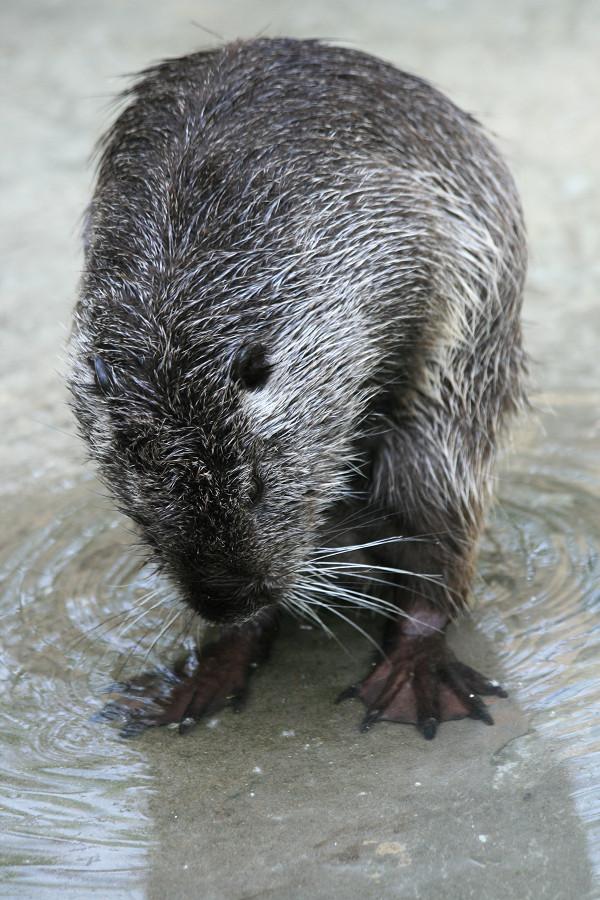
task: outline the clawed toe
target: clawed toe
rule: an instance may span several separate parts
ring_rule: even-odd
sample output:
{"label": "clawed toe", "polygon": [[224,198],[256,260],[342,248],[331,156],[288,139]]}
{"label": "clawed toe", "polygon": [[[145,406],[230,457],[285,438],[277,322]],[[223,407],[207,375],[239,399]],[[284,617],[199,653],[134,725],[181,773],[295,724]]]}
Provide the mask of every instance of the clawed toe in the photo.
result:
{"label": "clawed toe", "polygon": [[239,713],[246,704],[248,674],[251,668],[247,659],[231,653],[231,644],[209,645],[200,661],[197,656],[185,660],[173,669],[157,668],[128,682],[114,682],[104,692],[116,695],[92,718],[96,721],[116,721],[122,724],[120,735],[128,738],[137,736],[148,728],[173,725],[181,735],[189,733],[201,718],[228,706]]}
{"label": "clawed toe", "polygon": [[349,699],[353,699],[359,695],[360,685],[355,683],[349,686],[340,692],[336,698],[334,702],[338,704],[345,701]]}
{"label": "clawed toe", "polygon": [[506,697],[507,693],[498,683],[487,679],[470,667],[458,661],[447,647],[442,634],[424,639],[404,639],[387,658],[376,665],[362,682],[351,685],[338,695],[336,702],[359,697],[368,708],[359,727],[362,732],[369,731],[379,720],[414,724],[426,740],[433,740],[442,722],[465,718],[477,719],[489,725],[493,724],[492,715],[480,695]]}
{"label": "clawed toe", "polygon": [[362,721],[360,727],[360,731],[364,733],[368,731],[375,724],[381,719],[382,715],[382,709],[375,709],[367,712]]}
{"label": "clawed toe", "polygon": [[426,740],[432,740],[436,735],[439,724],[439,721],[435,718],[431,717],[418,723],[418,727],[423,736]]}
{"label": "clawed toe", "polygon": [[487,679],[470,666],[469,666],[457,660],[453,662],[453,667],[462,678],[466,686],[473,692],[483,696],[497,696],[503,698],[507,698],[509,693],[496,681]]}

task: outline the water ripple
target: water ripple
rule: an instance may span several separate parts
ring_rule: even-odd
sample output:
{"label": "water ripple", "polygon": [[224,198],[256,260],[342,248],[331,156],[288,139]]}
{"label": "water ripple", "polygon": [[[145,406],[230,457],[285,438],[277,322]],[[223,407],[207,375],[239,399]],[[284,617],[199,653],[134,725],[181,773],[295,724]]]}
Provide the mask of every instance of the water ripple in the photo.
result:
{"label": "water ripple", "polygon": [[[68,877],[76,896],[90,886],[90,857],[95,874],[104,872],[106,893],[116,886],[134,896],[151,835],[145,807],[152,785],[141,746],[116,741],[114,730],[90,723],[90,715],[99,707],[101,688],[124,669],[139,670],[152,641],[179,607],[168,585],[159,581],[131,549],[131,535],[110,507],[90,503],[91,480],[41,485],[39,480],[5,495],[5,514],[12,528],[0,554],[2,653],[0,664],[0,812],[3,817],[2,877],[22,890],[57,891]],[[503,660],[509,687],[532,714],[535,727],[555,743],[572,772],[574,801],[588,828],[594,860],[600,864],[600,842],[593,828],[600,818],[597,772],[600,764],[598,645],[599,568],[598,539],[600,530],[597,431],[583,405],[546,422],[547,436],[524,436],[499,480],[499,502],[482,546],[477,620]],[[165,659],[188,620],[180,617],[150,652],[148,662]]]}
{"label": "water ripple", "polygon": [[[90,714],[100,705],[100,689],[130,657],[137,668],[151,639],[164,626],[165,612],[177,610],[171,590],[142,566],[130,547],[130,536],[112,512],[90,519],[86,483],[54,488],[45,509],[40,503],[40,494],[28,497],[26,484],[8,514],[11,518],[11,538],[4,544],[0,569],[2,596],[0,611],[3,651],[0,666],[2,697],[0,704],[0,814],[3,820],[2,879],[22,890],[48,891],[51,896],[69,871],[76,893],[86,888],[92,852],[95,872],[106,871],[108,891],[113,873],[120,889],[134,890],[149,841],[145,807],[150,784],[143,755],[135,746],[116,742],[114,732],[90,723]],[[155,607],[127,627],[127,617],[152,590]],[[155,647],[157,658],[169,650],[167,634]]]}
{"label": "water ripple", "polygon": [[600,649],[600,489],[597,427],[590,419],[590,410],[582,407],[546,421],[546,436],[532,441],[531,448],[511,457],[509,473],[501,480],[500,502],[483,545],[479,567],[485,583],[478,619],[488,636],[495,641],[511,685],[525,709],[534,711],[534,724],[542,734],[556,741],[562,758],[568,759],[574,787],[572,796],[587,827],[593,861],[600,869],[600,793],[597,788],[600,759],[600,684],[599,671]]}

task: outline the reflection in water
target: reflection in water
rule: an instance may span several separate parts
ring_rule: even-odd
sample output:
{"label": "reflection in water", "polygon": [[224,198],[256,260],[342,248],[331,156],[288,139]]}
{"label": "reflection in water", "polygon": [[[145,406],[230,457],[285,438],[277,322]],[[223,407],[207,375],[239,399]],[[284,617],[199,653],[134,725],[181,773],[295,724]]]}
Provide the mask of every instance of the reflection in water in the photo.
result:
{"label": "reflection in water", "polygon": [[[75,895],[103,871],[105,893],[124,891],[135,897],[151,836],[147,804],[154,785],[146,764],[147,744],[116,741],[114,729],[90,723],[89,716],[99,706],[101,687],[122,672],[165,660],[189,623],[168,588],[140,565],[122,521],[91,502],[93,483],[57,484],[40,496],[40,486],[24,480],[5,496],[5,516],[11,531],[3,539],[1,616],[3,653],[0,662],[0,802],[4,820],[0,880],[51,892],[68,878]],[[576,807],[586,826],[596,863],[600,862],[600,849],[591,831],[600,814],[597,780],[600,737],[597,713],[600,689],[598,674],[598,508],[597,433],[589,419],[589,406],[546,421],[547,435],[522,435],[520,451],[512,455],[499,485],[500,502],[482,546],[478,608],[474,618],[501,657],[509,687],[544,738],[556,740],[560,759],[568,760]]]}

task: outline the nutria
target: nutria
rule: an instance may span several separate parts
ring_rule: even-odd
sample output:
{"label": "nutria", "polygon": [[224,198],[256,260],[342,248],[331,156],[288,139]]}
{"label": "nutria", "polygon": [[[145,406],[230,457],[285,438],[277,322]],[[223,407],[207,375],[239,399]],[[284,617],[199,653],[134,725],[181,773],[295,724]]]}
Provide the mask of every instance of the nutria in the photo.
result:
{"label": "nutria", "polygon": [[[507,167],[477,121],[426,82],[363,53],[310,40],[260,39],[171,59],[145,71],[125,96],[125,107],[101,142],[98,178],[85,226],[85,266],[73,329],[70,388],[82,435],[120,507],[135,522],[153,558],[200,617],[223,626],[220,637],[201,652],[196,670],[174,677],[152,705],[127,704],[135,692],[122,689],[130,727],[180,722],[181,729],[228,703],[242,704],[250,671],[267,655],[282,607],[312,614],[311,598],[379,609],[387,616],[381,655],[365,679],[342,694],[365,702],[364,730],[380,719],[414,723],[429,740],[441,721],[469,716],[493,722],[481,695],[506,695],[500,686],[458,661],[445,643],[446,625],[466,606],[497,445],[508,419],[525,403],[520,311],[527,254],[520,203]],[[350,564],[353,539],[362,556]],[[338,537],[353,526],[354,539]]]}

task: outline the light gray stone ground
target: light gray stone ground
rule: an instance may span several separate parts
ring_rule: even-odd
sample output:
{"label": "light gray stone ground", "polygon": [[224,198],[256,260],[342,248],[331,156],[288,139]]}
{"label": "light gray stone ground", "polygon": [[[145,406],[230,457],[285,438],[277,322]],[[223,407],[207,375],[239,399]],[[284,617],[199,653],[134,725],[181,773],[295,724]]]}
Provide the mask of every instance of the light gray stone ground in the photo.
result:
{"label": "light gray stone ground", "polygon": [[[121,88],[120,74],[135,71],[151,61],[213,43],[200,25],[228,39],[260,33],[326,37],[371,51],[430,79],[497,133],[522,190],[531,239],[532,258],[525,313],[529,346],[539,363],[533,375],[548,402],[571,397],[575,404],[600,385],[599,229],[599,89],[600,3],[439,0],[435,2],[196,2],[148,0],[25,0],[1,5],[3,141],[1,150],[2,224],[0,396],[4,495],[24,498],[1,523],[8,542],[18,520],[25,536],[53,509],[49,483],[77,481],[82,465],[58,372],[80,265],[78,220],[90,191],[91,173],[86,164],[93,142],[110,119],[109,98]],[[338,689],[357,677],[368,654],[361,639],[339,632],[355,658],[347,657],[321,635],[290,626],[269,668],[257,676],[251,707],[243,717],[221,716],[215,728],[202,727],[184,741],[165,731],[137,746],[147,771],[145,863],[132,884],[115,869],[95,871],[93,853],[83,890],[65,862],[65,890],[75,896],[246,898],[262,897],[581,898],[589,895],[591,872],[586,834],[572,802],[569,769],[514,701],[494,703],[495,728],[471,722],[445,725],[436,741],[427,745],[413,729],[383,726],[364,736],[356,733],[358,707],[330,704]],[[468,627],[460,637],[467,659],[500,676],[488,638]],[[17,879],[2,896],[34,896]],[[107,516],[106,507],[92,502],[88,517]],[[140,801],[126,796],[123,810]],[[116,742],[107,752],[123,753]]]}

